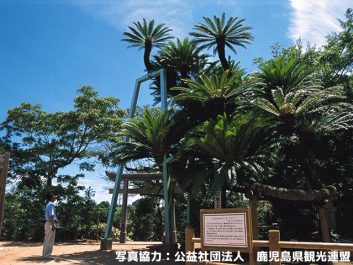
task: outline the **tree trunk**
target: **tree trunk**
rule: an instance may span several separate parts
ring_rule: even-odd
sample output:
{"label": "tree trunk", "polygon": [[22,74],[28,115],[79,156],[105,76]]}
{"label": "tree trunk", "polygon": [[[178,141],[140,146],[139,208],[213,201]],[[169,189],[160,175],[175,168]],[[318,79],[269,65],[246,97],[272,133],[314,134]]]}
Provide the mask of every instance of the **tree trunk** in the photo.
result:
{"label": "tree trunk", "polygon": [[315,134],[312,128],[307,127],[297,132],[300,136],[300,144],[297,146],[296,155],[299,162],[302,165],[305,177],[306,177],[310,184],[312,189],[319,189],[323,188],[323,185],[318,177],[316,173],[316,166],[315,149],[316,143],[315,138]]}
{"label": "tree trunk", "polygon": [[180,70],[180,75],[181,79],[185,79],[188,78],[188,71],[187,67],[181,67]]}
{"label": "tree trunk", "polygon": [[259,194],[266,196],[284,200],[293,201],[306,201],[310,202],[317,201],[321,201],[335,197],[336,193],[336,188],[333,186],[328,186],[320,190],[306,191],[307,190],[290,189],[278,187],[269,186],[264,184],[255,183],[250,185],[245,185],[249,188]]}
{"label": "tree trunk", "polygon": [[223,40],[218,40],[218,39],[216,40],[217,44],[217,50],[220,62],[221,62],[222,67],[224,70],[228,70],[230,67],[228,62],[226,58],[225,51],[225,41]]}
{"label": "tree trunk", "polygon": [[58,168],[54,168],[54,169],[48,172],[47,179],[47,188],[50,189],[51,189],[53,185],[52,184],[53,179],[56,177],[58,170]]}
{"label": "tree trunk", "polygon": [[222,185],[221,194],[221,207],[223,208],[227,208],[226,195],[226,190],[227,186],[225,183]]}
{"label": "tree trunk", "polygon": [[52,188],[52,178],[53,177],[49,176],[47,178],[47,187],[48,189]]}
{"label": "tree trunk", "polygon": [[1,234],[2,226],[4,214],[5,204],[5,199],[6,183],[6,179],[8,171],[9,158],[9,154],[7,152],[4,156],[0,156],[0,236]]}
{"label": "tree trunk", "polygon": [[328,223],[328,220],[327,209],[324,209],[321,205],[319,208],[319,216],[321,232],[321,237],[323,242],[330,242],[329,221]]}
{"label": "tree trunk", "polygon": [[[316,140],[315,130],[309,126],[302,129],[299,134],[301,138],[301,142],[299,146],[299,158],[303,167],[304,174],[310,183],[311,187],[315,189],[322,189],[324,186],[317,174],[316,156],[315,152]],[[330,242],[330,230],[334,226],[335,222],[334,206],[331,199],[328,204],[327,209],[321,206],[319,208],[319,212],[321,231],[322,240],[325,242]]]}
{"label": "tree trunk", "polygon": [[144,58],[144,62],[146,69],[148,72],[152,70],[152,64],[150,63],[150,59],[149,59],[151,51],[152,51],[152,43],[147,42],[146,44],[145,42]]}

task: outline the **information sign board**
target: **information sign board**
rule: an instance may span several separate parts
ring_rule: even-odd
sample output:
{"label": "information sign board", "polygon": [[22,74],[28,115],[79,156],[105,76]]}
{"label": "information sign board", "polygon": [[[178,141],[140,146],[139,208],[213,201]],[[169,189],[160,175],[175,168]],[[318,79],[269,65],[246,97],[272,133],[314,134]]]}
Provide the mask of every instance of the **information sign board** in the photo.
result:
{"label": "information sign board", "polygon": [[252,245],[252,231],[250,210],[247,208],[242,208],[230,209],[224,208],[226,209],[205,209],[201,210],[200,223],[201,221],[201,240],[202,238],[201,246],[203,250],[222,250],[224,249],[237,251],[241,250],[245,252],[250,252]]}

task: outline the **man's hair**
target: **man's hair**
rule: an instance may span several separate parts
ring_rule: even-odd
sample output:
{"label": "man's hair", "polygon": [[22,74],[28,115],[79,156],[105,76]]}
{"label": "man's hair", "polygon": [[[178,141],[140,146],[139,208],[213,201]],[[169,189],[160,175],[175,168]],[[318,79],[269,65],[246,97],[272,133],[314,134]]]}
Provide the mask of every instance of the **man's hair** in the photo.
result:
{"label": "man's hair", "polygon": [[52,197],[56,195],[55,194],[54,192],[47,192],[46,197],[46,198],[48,201],[51,200]]}

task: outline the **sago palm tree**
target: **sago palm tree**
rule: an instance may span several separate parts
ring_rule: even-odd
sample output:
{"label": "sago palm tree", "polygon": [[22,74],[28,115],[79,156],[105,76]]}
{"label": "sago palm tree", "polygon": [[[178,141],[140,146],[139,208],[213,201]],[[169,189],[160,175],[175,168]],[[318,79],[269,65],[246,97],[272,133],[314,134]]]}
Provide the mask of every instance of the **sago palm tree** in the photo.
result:
{"label": "sago palm tree", "polygon": [[262,93],[264,93],[271,98],[271,91],[279,87],[282,89],[285,94],[289,92],[292,88],[296,89],[311,86],[316,83],[311,76],[315,69],[307,67],[304,63],[297,59],[289,59],[282,57],[277,57],[259,65],[259,72],[252,75],[252,83],[259,87]]}
{"label": "sago palm tree", "polygon": [[[114,151],[117,161],[121,164],[131,161],[135,161],[141,159],[152,159],[157,167],[162,171],[164,159],[172,150],[178,142],[179,130],[184,127],[176,117],[174,110],[172,110],[150,112],[146,109],[142,117],[136,118],[126,123],[123,128],[122,134],[126,137],[130,138],[130,142],[122,142],[118,143]],[[173,192],[170,192],[169,197],[169,206],[171,210],[172,226],[175,230],[175,210]],[[172,191],[175,187],[175,182],[172,178],[170,185]],[[160,189],[158,185],[154,185],[154,188]],[[173,242],[176,241],[176,234],[175,237],[173,235]]]}
{"label": "sago palm tree", "polygon": [[185,87],[175,87],[171,89],[177,92],[177,95],[172,99],[177,103],[183,105],[191,105],[196,103],[200,103],[210,117],[216,118],[219,114],[223,115],[224,112],[231,113],[234,109],[235,98],[242,95],[242,80],[244,73],[241,69],[229,75],[229,71],[224,71],[221,75],[215,74],[209,76],[201,75],[198,80],[185,79],[184,81],[186,85]]}
{"label": "sago palm tree", "polygon": [[236,170],[242,168],[246,168],[252,172],[254,176],[258,176],[260,171],[263,171],[263,166],[261,166],[264,156],[263,158],[261,151],[264,152],[267,138],[266,132],[270,130],[269,126],[264,126],[264,122],[262,120],[252,118],[251,115],[237,115],[229,119],[226,115],[219,115],[216,119],[212,119],[205,122],[197,132],[193,138],[197,147],[207,154],[211,157],[217,159],[222,166],[224,166],[226,170],[232,169]]}
{"label": "sago palm tree", "polygon": [[173,141],[173,133],[172,129],[176,123],[175,119],[173,119],[174,112],[172,110],[161,112],[151,112],[145,109],[143,116],[131,120],[123,125],[122,135],[130,138],[130,142],[119,142],[114,149],[114,152],[116,156],[116,160],[121,164],[128,162],[146,158],[153,159],[153,160],[157,166],[161,166],[163,161],[164,155],[166,155],[170,149]]}
{"label": "sago palm tree", "polygon": [[[278,87],[271,91],[272,97],[272,101],[262,97],[258,97],[252,100],[251,104],[256,107],[259,108],[276,117],[287,126],[292,126],[292,130],[299,126],[306,126],[316,127],[320,124],[323,124],[318,121],[328,115],[333,115],[337,118],[339,117],[335,115],[341,115],[345,116],[346,112],[344,111],[346,104],[340,103],[338,105],[330,107],[330,102],[336,101],[340,101],[345,98],[344,95],[344,91],[342,87],[335,87],[323,89],[318,86],[313,86],[299,89],[295,89],[290,92],[285,94],[282,88]],[[334,128],[334,124],[332,124],[332,131]],[[325,113],[325,109],[329,111]],[[336,108],[340,106],[343,108]]]}
{"label": "sago palm tree", "polygon": [[[311,79],[311,71],[297,61],[290,60],[276,59],[262,65],[261,71],[257,76],[257,82],[254,86],[255,99],[250,102],[256,108],[262,111],[261,116],[271,118],[278,134],[277,141],[283,150],[281,157],[285,161],[292,161],[293,165],[283,167],[278,163],[277,175],[285,175],[286,179],[305,188],[294,197],[304,197],[311,201],[315,200],[321,203],[326,199],[331,200],[336,196],[336,188],[329,183],[319,172],[324,161],[318,159],[323,146],[328,146],[327,138],[334,142],[338,135],[353,128],[353,119],[352,104],[348,103],[344,89],[339,86],[327,88],[321,87],[317,81]],[[330,219],[334,220],[332,203],[330,206]],[[290,172],[293,167],[297,166],[296,174],[291,176]],[[323,230],[323,237],[329,237],[328,232]],[[292,199],[287,196],[282,199]]]}
{"label": "sago palm tree", "polygon": [[181,79],[193,77],[199,72],[202,66],[206,64],[206,61],[208,57],[207,55],[201,53],[202,49],[197,46],[196,42],[190,41],[187,37],[183,40],[178,39],[177,37],[176,42],[170,41],[160,50],[156,56],[154,56],[156,62],[164,68],[175,71],[179,75]]}
{"label": "sago palm tree", "polygon": [[[273,66],[271,74],[260,72],[255,80],[261,80],[254,85],[254,97],[250,103],[257,109],[261,110],[265,117],[272,118],[274,124],[277,124],[277,131],[286,137],[294,137],[298,139],[291,147],[292,153],[301,165],[305,175],[311,188],[318,189],[324,187],[316,173],[316,163],[315,152],[319,139],[323,136],[332,133],[336,133],[341,130],[347,130],[353,127],[353,118],[352,107],[349,103],[344,103],[345,99],[344,89],[338,86],[329,88],[324,88],[314,81],[309,79],[307,69],[302,67],[297,68],[294,72],[298,78],[292,78],[293,74],[292,60],[287,67],[282,60],[271,60],[268,66],[263,65],[262,69],[267,69]],[[267,92],[263,93],[259,93],[259,88]],[[283,84],[284,88],[279,85]]]}
{"label": "sago palm tree", "polygon": [[131,32],[125,32],[122,34],[126,37],[122,40],[131,43],[130,47],[137,47],[140,49],[144,49],[144,63],[147,71],[152,71],[152,65],[150,61],[150,55],[153,47],[159,48],[163,46],[167,41],[173,38],[169,33],[172,30],[164,25],[166,24],[159,24],[155,27],[155,21],[153,20],[147,22],[144,17],[142,22],[133,22],[133,26],[128,27]]}
{"label": "sago palm tree", "polygon": [[[165,45],[158,52],[154,57],[153,63],[155,68],[162,68],[166,70],[167,74],[167,88],[169,96],[175,96],[176,92],[170,90],[171,87],[184,85],[182,79],[189,78],[195,78],[206,65],[208,56],[201,53],[202,51],[197,45],[196,43],[191,41],[187,38],[183,40],[177,39],[176,42],[170,41]],[[156,78],[151,88],[153,90],[152,94],[155,98],[155,102],[160,102],[160,95],[159,78]]]}
{"label": "sago palm tree", "polygon": [[219,116],[215,119],[209,119],[189,132],[181,142],[179,146],[178,152],[171,163],[171,167],[172,173],[178,181],[180,186],[191,193],[197,193],[206,183],[215,191],[222,191],[222,207],[226,207],[226,191],[235,185],[240,186],[245,183],[251,183],[250,179],[246,179],[249,175],[252,180],[261,178],[264,173],[263,161],[265,157],[261,151],[266,142],[266,127],[260,126],[262,121],[253,119],[249,116],[237,115],[231,118],[224,114]]}
{"label": "sago palm tree", "polygon": [[218,188],[226,182],[230,190],[244,187],[262,195],[268,197],[293,201],[320,201],[335,194],[335,189],[331,186],[327,186],[326,189],[309,192],[297,188],[291,189],[263,184],[268,180],[270,169],[268,165],[269,161],[275,160],[275,154],[273,151],[278,147],[278,143],[272,134],[275,129],[275,124],[271,125],[270,120],[265,120],[261,117],[254,118],[252,113],[245,115],[236,115],[230,119],[225,116],[218,116],[216,120],[206,121],[193,137],[193,143],[200,151],[201,155],[207,155],[212,158],[216,170],[214,175],[215,187]]}
{"label": "sago palm tree", "polygon": [[190,33],[191,36],[195,37],[195,41],[201,44],[201,48],[213,49],[214,54],[217,52],[221,63],[224,70],[229,69],[229,63],[226,58],[225,49],[226,47],[236,53],[235,46],[245,47],[245,45],[250,43],[253,38],[250,32],[251,27],[242,25],[245,19],[238,19],[238,17],[231,17],[226,21],[224,12],[221,17],[214,16],[212,21],[209,17],[203,17],[205,23],[201,23],[194,26],[195,32]]}

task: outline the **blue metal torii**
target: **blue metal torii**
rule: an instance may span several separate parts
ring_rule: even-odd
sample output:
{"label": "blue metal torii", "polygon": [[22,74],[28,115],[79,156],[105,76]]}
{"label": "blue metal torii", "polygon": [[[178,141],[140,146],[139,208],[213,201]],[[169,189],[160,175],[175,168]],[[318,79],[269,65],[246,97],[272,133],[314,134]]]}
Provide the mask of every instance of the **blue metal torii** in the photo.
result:
{"label": "blue metal torii", "polygon": [[[165,69],[160,69],[144,76],[140,78],[136,79],[134,91],[128,118],[133,118],[135,114],[136,110],[137,102],[140,89],[141,83],[151,79],[160,75],[161,111],[167,110],[168,106],[167,100],[166,73]],[[171,244],[172,235],[170,213],[170,204],[169,200],[170,190],[170,178],[168,175],[167,160],[167,156],[165,154],[163,164],[163,187],[164,209],[164,219],[165,241],[166,246]],[[111,233],[114,216],[117,204],[117,200],[121,184],[124,165],[120,165],[117,170],[111,203],[108,216],[104,239],[107,240],[111,238]],[[124,141],[127,142],[129,141],[129,137],[124,137]]]}

